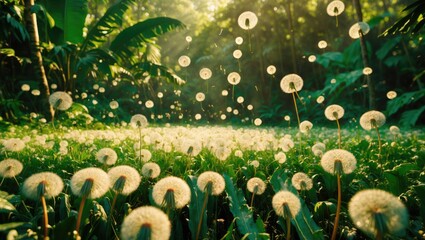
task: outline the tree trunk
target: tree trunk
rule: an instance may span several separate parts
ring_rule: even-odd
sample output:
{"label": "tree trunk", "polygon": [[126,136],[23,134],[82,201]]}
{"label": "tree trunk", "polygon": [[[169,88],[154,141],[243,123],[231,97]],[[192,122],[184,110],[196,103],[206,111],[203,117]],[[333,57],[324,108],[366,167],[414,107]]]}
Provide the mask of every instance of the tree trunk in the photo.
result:
{"label": "tree trunk", "polygon": [[[366,77],[368,88],[368,104],[370,109],[376,109],[376,99],[375,86],[375,82],[373,81],[372,80],[370,75],[366,75]],[[361,53],[364,67],[369,67],[365,37],[362,33],[360,33],[360,37],[359,39],[361,47]],[[353,4],[355,8],[358,22],[362,22],[363,21],[363,17],[360,2],[360,0],[353,0]]]}
{"label": "tree trunk", "polygon": [[54,111],[52,106],[49,103],[48,99],[50,95],[49,85],[48,82],[43,64],[43,60],[39,43],[39,38],[37,22],[36,13],[31,13],[31,9],[34,5],[34,0],[25,0],[25,13],[26,27],[30,37],[30,51],[32,63],[34,70],[36,80],[41,83],[41,87],[40,91],[42,100],[41,99],[43,111],[42,111],[47,119],[49,120],[53,118]]}
{"label": "tree trunk", "polygon": [[297,73],[296,55],[295,40],[295,33],[293,21],[291,2],[292,2],[291,0],[287,0],[286,3],[286,11],[288,15],[288,20],[290,32],[291,40],[291,51],[292,59],[293,73]]}

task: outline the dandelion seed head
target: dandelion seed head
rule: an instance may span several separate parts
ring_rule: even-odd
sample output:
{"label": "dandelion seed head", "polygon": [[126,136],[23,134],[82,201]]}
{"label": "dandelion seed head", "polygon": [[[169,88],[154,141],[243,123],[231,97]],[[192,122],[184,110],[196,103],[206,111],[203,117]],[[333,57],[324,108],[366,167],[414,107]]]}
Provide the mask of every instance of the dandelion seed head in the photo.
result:
{"label": "dandelion seed head", "polygon": [[135,128],[141,127],[142,128],[148,126],[148,122],[147,118],[144,115],[140,114],[136,114],[132,116],[130,120],[130,125]]}
{"label": "dandelion seed head", "polygon": [[316,101],[318,104],[322,104],[323,103],[325,99],[324,96],[321,96],[317,97]]}
{"label": "dandelion seed head", "polygon": [[354,39],[360,38],[361,34],[364,35],[366,35],[370,30],[370,28],[368,24],[364,22],[359,22],[352,25],[349,30],[349,36]]}
{"label": "dandelion seed head", "polygon": [[240,59],[242,56],[243,55],[241,50],[237,49],[238,50],[234,50],[233,55],[234,58],[236,59]]}
{"label": "dandelion seed head", "polygon": [[366,130],[370,130],[376,127],[377,128],[378,128],[385,124],[386,120],[386,119],[385,115],[381,112],[375,110],[371,110],[363,114],[360,118],[359,122],[362,128]]}
{"label": "dandelion seed head", "polygon": [[228,91],[226,90],[222,90],[222,94],[221,92],[222,96],[228,96]]}
{"label": "dandelion seed head", "polygon": [[255,13],[254,13],[250,11],[246,11],[241,14],[240,15],[238,19],[238,24],[242,29],[247,30],[253,29],[257,24],[258,23],[258,19]]}
{"label": "dandelion seed head", "polygon": [[205,99],[205,94],[201,92],[198,92],[195,97],[196,99],[196,101],[201,102],[203,102]]}
{"label": "dandelion seed head", "polygon": [[141,181],[141,177],[136,169],[130,166],[125,165],[121,165],[112,168],[108,171],[108,175],[110,180],[111,185],[110,185],[113,190],[117,191],[118,189],[114,189],[115,185],[117,181],[121,181],[120,178],[124,178],[125,180],[124,185],[123,183],[122,189],[119,189],[121,196],[122,195],[126,196],[130,194],[136,190],[139,186]]}
{"label": "dandelion seed head", "polygon": [[298,190],[308,190],[312,189],[313,185],[313,182],[311,178],[306,174],[302,172],[298,172],[294,174],[291,180],[293,186]]}
{"label": "dandelion seed head", "polygon": [[211,171],[207,171],[200,174],[197,180],[197,185],[199,189],[203,192],[205,192],[206,188],[206,187],[210,182],[211,186],[211,192],[210,194],[215,196],[219,195],[224,191],[225,187],[225,181],[222,175],[216,172]]}
{"label": "dandelion seed head", "polygon": [[31,92],[31,94],[35,96],[39,96],[41,94],[40,90],[36,89],[33,89]]}
{"label": "dandelion seed head", "polygon": [[272,204],[273,208],[278,216],[285,217],[286,217],[285,210],[286,212],[284,205],[286,205],[289,209],[291,217],[294,218],[299,212],[301,208],[301,203],[298,197],[294,194],[292,192],[281,190],[274,195],[272,199]]}
{"label": "dandelion seed head", "polygon": [[326,118],[329,120],[334,121],[338,119],[340,119],[344,116],[345,110],[344,112],[344,108],[339,105],[335,104],[331,105],[330,105],[326,108],[324,113]]}
{"label": "dandelion seed head", "polygon": [[397,135],[401,132],[400,131],[399,127],[398,127],[394,125],[392,125],[392,127],[391,125],[389,129],[391,133],[391,134],[396,135]]}
{"label": "dandelion seed head", "polygon": [[119,107],[119,103],[116,101],[114,100],[110,102],[109,105],[112,110],[117,109]]}
{"label": "dandelion seed head", "polygon": [[388,91],[386,95],[388,99],[392,100],[393,99],[397,97],[397,92],[393,91]]}
{"label": "dandelion seed head", "polygon": [[161,170],[160,166],[156,163],[152,162],[148,162],[144,164],[141,171],[143,176],[147,178],[151,178],[152,179],[156,178],[160,175],[161,171]]}
{"label": "dandelion seed head", "polygon": [[316,61],[317,57],[315,55],[311,55],[308,57],[308,61],[311,62],[311,63]]}
{"label": "dandelion seed head", "polygon": [[241,37],[237,37],[235,38],[235,42],[237,45],[241,45],[243,42],[243,38]]}
{"label": "dandelion seed head", "polygon": [[0,162],[0,177],[5,178],[12,178],[18,175],[22,172],[23,168],[23,164],[19,161],[15,159],[9,158],[7,159],[5,159]]}
{"label": "dandelion seed head", "polygon": [[326,41],[322,40],[318,42],[318,46],[321,50],[322,49],[326,48],[328,44],[327,43]]}
{"label": "dandelion seed head", "polygon": [[200,77],[205,80],[206,80],[210,79],[212,75],[212,71],[208,68],[202,68],[199,73]]}
{"label": "dandelion seed head", "polygon": [[321,159],[321,165],[326,172],[333,174],[335,174],[335,163],[336,161],[340,161],[342,165],[342,169],[344,173],[345,174],[349,174],[353,172],[355,170],[356,166],[356,159],[352,153],[348,151],[341,149],[335,149],[325,152]]}
{"label": "dandelion seed head", "polygon": [[254,121],[254,125],[256,126],[260,126],[262,124],[262,120],[260,118],[256,118]]}
{"label": "dandelion seed head", "polygon": [[247,189],[248,191],[257,195],[260,195],[264,193],[267,187],[266,183],[260,178],[256,177],[252,177],[254,178],[250,178],[247,182]]}
{"label": "dandelion seed head", "polygon": [[376,220],[376,215],[380,215],[386,225],[387,233],[398,235],[403,235],[404,231],[408,224],[408,213],[406,208],[402,202],[395,196],[385,191],[378,189],[368,189],[357,192],[351,199],[348,205],[348,211],[351,218],[356,227],[372,237],[376,236],[378,230]]}
{"label": "dandelion seed head", "polygon": [[72,106],[73,101],[71,97],[68,93],[62,91],[58,91],[56,92],[55,92],[49,96],[49,102],[50,104],[54,109],[64,111],[68,109]]}
{"label": "dandelion seed head", "polygon": [[283,92],[288,93],[293,93],[297,91],[297,92],[301,90],[303,86],[303,80],[299,75],[295,74],[288,74],[281,79],[280,86]]}
{"label": "dandelion seed head", "polygon": [[116,151],[111,148],[101,148],[96,154],[96,159],[103,164],[110,165],[112,165],[116,163],[118,157]]}
{"label": "dandelion seed head", "polygon": [[275,160],[279,162],[280,164],[284,164],[282,163],[286,162],[287,158],[285,153],[283,152],[279,152],[274,155]]}
{"label": "dandelion seed head", "polygon": [[190,65],[191,61],[190,57],[189,57],[185,55],[181,56],[180,56],[178,60],[179,65],[182,67],[188,67]]}
{"label": "dandelion seed head", "polygon": [[330,16],[337,16],[341,14],[344,11],[345,7],[344,3],[341,1],[337,0],[329,3],[327,7],[327,14]]}
{"label": "dandelion seed head", "polygon": [[26,84],[24,84],[21,86],[21,90],[27,92],[30,90],[30,85]]}
{"label": "dandelion seed head", "polygon": [[73,194],[80,197],[84,195],[84,189],[82,189],[87,180],[92,182],[92,186],[86,196],[90,199],[94,199],[98,198],[102,196],[109,190],[110,184],[110,180],[108,174],[101,169],[93,167],[88,167],[90,168],[85,168],[75,172],[71,179],[71,184],[70,184]]}
{"label": "dandelion seed head", "polygon": [[369,67],[365,67],[362,71],[364,75],[369,75],[373,73],[373,69]]}
{"label": "dandelion seed head", "polygon": [[136,153],[137,157],[141,159],[142,162],[146,162],[150,160],[152,157],[152,153],[147,149],[142,149],[138,151],[136,151]]}
{"label": "dandelion seed head", "polygon": [[191,194],[190,189],[188,185],[185,181],[180,178],[171,176],[160,179],[154,186],[152,192],[152,197],[154,201],[158,205],[163,205],[165,196],[169,190],[174,193],[174,197],[175,205],[176,209],[180,209],[187,205],[190,201]]}
{"label": "dandelion seed head", "polygon": [[276,73],[276,67],[273,65],[269,65],[266,70],[269,75],[272,75]]}
{"label": "dandelion seed head", "polygon": [[149,227],[151,235],[149,239],[162,240],[168,240],[171,235],[171,223],[167,215],[161,210],[155,207],[149,206],[142,206],[131,211],[130,214],[125,217],[121,226],[121,230],[120,235],[122,240],[134,240],[138,239],[139,234],[140,230],[144,227]]}
{"label": "dandelion seed head", "polygon": [[24,141],[18,138],[12,138],[5,140],[3,143],[4,149],[7,151],[15,152],[19,152],[23,150],[25,147],[26,146]]}
{"label": "dandelion seed head", "polygon": [[55,197],[61,193],[64,186],[62,179],[56,174],[51,172],[43,172],[37,173],[32,175],[25,180],[22,186],[22,193],[25,197],[36,201],[40,199],[40,184],[44,185],[43,186],[43,196],[48,199]]}
{"label": "dandelion seed head", "polygon": [[236,85],[240,83],[241,77],[239,73],[235,72],[231,72],[228,76],[227,78],[228,82],[232,85]]}
{"label": "dandelion seed head", "polygon": [[310,121],[306,120],[304,122],[303,120],[300,124],[299,129],[300,127],[300,132],[303,133],[307,133],[312,129],[313,125]]}

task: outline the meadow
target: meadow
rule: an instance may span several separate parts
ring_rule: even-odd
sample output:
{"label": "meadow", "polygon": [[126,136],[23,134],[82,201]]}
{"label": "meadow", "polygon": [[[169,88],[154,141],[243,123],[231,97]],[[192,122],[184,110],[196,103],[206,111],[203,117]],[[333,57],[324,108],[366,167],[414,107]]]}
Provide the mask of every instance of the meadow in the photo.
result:
{"label": "meadow", "polygon": [[[0,228],[3,238],[12,239],[36,239],[44,236],[43,204],[40,200],[40,183],[46,183],[45,191],[49,235],[51,239],[113,239],[120,235],[124,219],[132,210],[144,206],[154,206],[166,213],[171,224],[171,239],[278,239],[289,238],[288,233],[295,239],[323,239],[331,237],[337,207],[338,189],[335,173],[329,173],[321,163],[326,152],[339,148],[337,129],[330,127],[312,127],[307,133],[300,133],[295,127],[258,127],[167,125],[159,126],[129,125],[109,127],[99,124],[97,130],[38,124],[37,128],[29,126],[10,126],[1,135],[1,153],[0,172],[2,176],[1,191],[1,223]],[[341,207],[337,235],[343,239],[363,239],[374,238],[377,231],[372,223],[364,233],[349,213],[349,204],[355,194],[365,189],[380,189],[390,194],[406,208],[406,219],[397,215],[397,210],[389,210],[384,214],[382,232],[387,239],[420,239],[424,237],[423,217],[425,213],[424,132],[418,129],[405,131],[393,126],[380,127],[382,145],[380,154],[376,132],[365,130],[352,124],[350,129],[341,129],[341,148],[351,152],[357,161],[353,166],[344,165],[344,169],[353,168],[351,173],[341,175]],[[130,166],[142,179],[133,178],[125,171],[121,172],[127,177],[120,189],[116,176],[114,183],[99,173],[94,172],[87,176],[96,180],[88,191],[102,191],[97,195],[84,197],[83,188],[73,190],[74,175],[85,169],[94,169],[110,173],[119,166]],[[300,201],[299,212],[292,215],[277,215],[277,210],[272,203],[273,198],[279,191],[289,191]],[[46,172],[55,173],[63,182],[63,188],[53,194],[50,185],[58,187],[47,177],[38,184],[24,184],[25,180],[36,174]],[[169,199],[163,194],[162,201],[154,199],[155,184],[170,177],[181,179],[181,183],[176,180],[167,183],[175,194]],[[198,179],[205,172],[215,172],[210,188],[200,188]],[[22,165],[22,170],[14,164],[5,164],[6,159],[17,159]],[[179,195],[180,187],[186,185],[186,196]],[[77,219],[81,210],[81,225],[76,233]],[[123,189],[132,184],[136,186],[124,194]],[[294,179],[295,173],[305,173],[305,177]],[[103,191],[101,185],[97,186],[97,181],[106,182]],[[247,184],[250,180],[264,182],[251,185]],[[133,225],[138,226],[140,219],[133,220]],[[86,202],[80,210],[82,199]],[[290,219],[290,225],[286,224],[286,219]],[[153,227],[152,232],[159,231]],[[103,176],[97,179],[96,174]]]}

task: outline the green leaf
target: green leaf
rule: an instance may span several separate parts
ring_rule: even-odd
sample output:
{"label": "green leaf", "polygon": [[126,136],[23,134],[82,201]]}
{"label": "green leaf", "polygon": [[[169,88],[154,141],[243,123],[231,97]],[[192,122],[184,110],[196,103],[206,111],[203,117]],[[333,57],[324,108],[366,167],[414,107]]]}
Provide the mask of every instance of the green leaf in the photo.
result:
{"label": "green leaf", "polygon": [[152,44],[156,37],[160,36],[166,33],[176,29],[180,29],[185,27],[183,23],[178,20],[172,18],[164,17],[158,17],[139,22],[130,27],[127,28],[118,34],[111,44],[110,47],[111,50],[124,61],[129,61],[134,55],[133,48],[143,48],[146,50],[147,43]]}
{"label": "green leaf", "polygon": [[400,124],[403,126],[413,127],[416,123],[425,110],[425,106],[423,106],[417,109],[406,111],[402,114],[400,121]]}
{"label": "green leaf", "polygon": [[386,112],[387,110],[387,115],[390,116],[397,112],[401,108],[409,104],[413,103],[417,101],[425,96],[425,89],[424,89],[416,91],[410,92],[408,92],[403,94],[392,100],[388,102]]}
{"label": "green leaf", "polygon": [[225,180],[226,184],[226,190],[227,196],[229,203],[230,210],[235,218],[239,232],[249,239],[259,239],[259,231],[254,221],[252,211],[249,209],[241,189],[235,187],[233,182],[231,178],[225,174],[223,176]]}
{"label": "green leaf", "polygon": [[400,42],[402,38],[399,36],[392,38],[387,41],[382,45],[378,51],[376,51],[376,55],[378,58],[378,59],[382,60],[387,56],[389,52],[393,50],[396,45]]}
{"label": "green leaf", "polygon": [[0,224],[0,232],[4,232],[9,231],[9,230],[18,228],[23,227],[31,228],[31,224],[26,222],[12,222],[10,223]]}
{"label": "green leaf", "polygon": [[10,202],[3,198],[0,198],[0,212],[8,213],[9,212],[15,212],[16,210],[16,209]]}
{"label": "green leaf", "polygon": [[11,48],[0,48],[0,54],[8,56],[8,57],[15,56],[15,50]]}
{"label": "green leaf", "polygon": [[197,183],[197,178],[193,176],[187,176],[186,181],[190,187],[191,191],[191,199],[189,207],[189,229],[191,232],[192,239],[196,239],[196,235],[198,228],[199,221],[202,215],[203,219],[201,229],[199,236],[202,240],[206,234],[208,230],[207,221],[207,212],[205,208],[203,212],[201,212],[202,210],[204,199],[204,193],[198,188]]}
{"label": "green leaf", "polygon": [[343,59],[343,54],[339,52],[329,52],[318,55],[317,54],[316,62],[322,65],[323,67],[328,68],[331,62],[343,63],[344,57]]}
{"label": "green leaf", "polygon": [[104,42],[106,36],[116,29],[122,25],[122,21],[125,13],[131,5],[135,3],[135,0],[123,0],[118,2],[114,5],[108,8],[107,10],[103,15],[96,23],[88,32],[86,37],[82,45],[81,50],[83,53],[87,49],[93,48],[94,47],[98,47],[99,43]]}
{"label": "green leaf", "polygon": [[147,73],[151,76],[157,77],[161,77],[165,78],[168,82],[171,82],[178,85],[181,85],[185,83],[185,81],[175,74],[172,70],[167,68],[167,67],[157,64],[149,62],[143,62],[134,66],[133,66],[132,70],[136,72],[136,74],[134,74],[136,78],[141,77],[142,77]]}

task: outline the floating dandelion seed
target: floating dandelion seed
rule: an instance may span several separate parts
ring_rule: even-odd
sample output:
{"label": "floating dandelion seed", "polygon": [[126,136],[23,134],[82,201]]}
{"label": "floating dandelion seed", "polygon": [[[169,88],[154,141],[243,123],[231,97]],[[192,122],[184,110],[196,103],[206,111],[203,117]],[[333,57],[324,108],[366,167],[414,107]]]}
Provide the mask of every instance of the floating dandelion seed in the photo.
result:
{"label": "floating dandelion seed", "polygon": [[151,108],[155,107],[154,106],[154,102],[152,100],[148,100],[145,102],[145,106],[150,109]]}
{"label": "floating dandelion seed", "polygon": [[228,91],[226,90],[222,90],[221,95],[224,96],[228,96]]}
{"label": "floating dandelion seed", "polygon": [[292,184],[297,190],[302,191],[308,190],[312,189],[313,185],[313,182],[311,178],[306,174],[302,172],[299,172],[294,174],[291,180]]}
{"label": "floating dandelion seed", "polygon": [[285,121],[290,121],[290,119],[291,119],[289,115],[285,115],[284,118]]}
{"label": "floating dandelion seed", "polygon": [[243,29],[248,30],[252,29],[257,25],[258,21],[256,14],[250,11],[246,11],[241,14],[240,15],[238,19],[238,25]]}
{"label": "floating dandelion seed", "polygon": [[[189,203],[191,195],[190,188],[186,182],[180,178],[171,176],[164,178],[160,180],[153,186],[152,193],[152,197],[154,201],[157,205],[164,206],[164,205],[169,208],[181,209]],[[173,195],[173,203],[165,201],[168,201],[165,195],[169,195],[171,192]],[[166,206],[170,204],[175,206]]]}
{"label": "floating dandelion seed", "polygon": [[73,102],[73,101],[71,97],[68,93],[60,91],[57,91],[49,96],[49,102],[52,107],[56,110],[59,110],[64,111],[70,108]]}
{"label": "floating dandelion seed", "polygon": [[374,237],[379,240],[384,238],[385,234],[394,234],[400,236],[404,235],[404,231],[408,224],[408,211],[402,202],[395,196],[385,191],[377,189],[369,189],[357,192],[351,199],[348,205],[348,212],[354,224],[361,230],[372,237]]}
{"label": "floating dandelion seed", "polygon": [[326,41],[322,40],[318,42],[318,46],[321,50],[322,49],[326,48],[328,44],[327,43]]}
{"label": "floating dandelion seed", "polygon": [[51,84],[51,86],[50,86],[52,90],[58,89],[57,88],[57,84],[53,84],[55,83]]}
{"label": "floating dandelion seed", "polygon": [[164,94],[162,92],[158,92],[157,97],[161,99],[162,97],[163,99]]}
{"label": "floating dandelion seed", "polygon": [[228,82],[232,85],[236,85],[239,84],[239,83],[241,79],[241,75],[240,77],[239,73],[235,72],[231,72],[228,76],[227,78]]}
{"label": "floating dandelion seed", "polygon": [[354,39],[356,39],[360,37],[361,35],[363,36],[367,34],[370,30],[370,28],[368,24],[364,22],[359,22],[352,25],[349,30],[349,36]]}
{"label": "floating dandelion seed", "polygon": [[242,56],[242,51],[238,49],[233,52],[233,57],[236,59],[240,59]]}
{"label": "floating dandelion seed", "polygon": [[192,42],[192,37],[190,36],[186,36],[185,40],[189,43]]}
{"label": "floating dandelion seed", "polygon": [[100,87],[99,89],[99,93],[104,93],[105,92],[105,88],[104,87]]}
{"label": "floating dandelion seed", "polygon": [[205,94],[201,92],[198,92],[195,97],[196,99],[196,101],[201,102],[203,102],[205,99]]}
{"label": "floating dandelion seed", "polygon": [[237,102],[241,104],[244,102],[244,98],[241,96],[240,95],[237,99]]}
{"label": "floating dandelion seed", "polygon": [[345,7],[344,3],[341,1],[336,0],[329,3],[327,7],[327,14],[330,16],[337,16],[341,14],[344,11]]}
{"label": "floating dandelion seed", "polygon": [[30,91],[30,85],[26,84],[24,84],[21,86],[21,90],[26,92]]}
{"label": "floating dandelion seed", "polygon": [[96,154],[96,159],[103,164],[108,165],[112,165],[116,163],[118,157],[116,151],[110,148],[101,148]]}
{"label": "floating dandelion seed", "polygon": [[130,124],[132,127],[139,128],[148,126],[148,121],[146,117],[144,115],[140,114],[136,114],[132,116],[130,120]]}
{"label": "floating dandelion seed", "polygon": [[276,67],[273,65],[269,65],[266,70],[269,75],[272,75],[276,73]]}
{"label": "floating dandelion seed", "polygon": [[127,196],[133,192],[138,188],[141,181],[141,178],[138,172],[135,168],[125,165],[122,165],[111,168],[108,172],[108,175],[110,179],[111,187],[111,189],[118,193],[122,195]]}
{"label": "floating dandelion seed", "polygon": [[161,172],[161,170],[160,166],[156,163],[152,162],[149,162],[144,164],[141,171],[142,171],[142,175],[145,177],[153,179],[159,176]]}
{"label": "floating dandelion seed", "polygon": [[308,57],[308,61],[311,62],[315,62],[317,58],[316,57],[315,55],[311,55]]}
{"label": "floating dandelion seed", "polygon": [[123,222],[121,226],[121,231],[120,235],[122,240],[148,239],[163,240],[168,240],[171,235],[171,223],[168,217],[164,212],[157,208],[150,206],[142,206],[131,211],[129,215],[125,217]]}
{"label": "floating dandelion seed", "polygon": [[198,179],[197,180],[197,185],[199,189],[204,193],[207,189],[207,185],[211,183],[211,188],[209,194],[216,196],[221,194],[224,191],[225,187],[225,182],[223,176],[216,172],[210,171],[206,171],[199,175]]}
{"label": "floating dandelion seed", "polygon": [[249,104],[247,107],[247,109],[251,111],[251,109],[252,111],[254,107],[253,106],[253,105]]}
{"label": "floating dandelion seed", "polygon": [[199,73],[200,77],[205,80],[206,80],[210,79],[212,75],[212,71],[208,68],[202,68]]}
{"label": "floating dandelion seed", "polygon": [[7,158],[9,159],[5,159],[0,162],[0,177],[5,178],[13,178],[21,173],[23,169],[23,164],[19,161],[15,159]]}
{"label": "floating dandelion seed", "polygon": [[260,126],[262,124],[262,120],[260,118],[256,118],[254,121],[254,125],[256,126]]}
{"label": "floating dandelion seed", "polygon": [[191,60],[188,56],[184,55],[180,57],[179,56],[178,62],[180,66],[184,67],[188,67],[190,65],[191,61]]}
{"label": "floating dandelion seed", "polygon": [[373,71],[372,68],[368,67],[365,67],[362,72],[363,72],[364,75],[368,75],[372,74]]}
{"label": "floating dandelion seed", "polygon": [[331,79],[330,82],[331,84],[335,84],[337,80],[335,79]]}
{"label": "floating dandelion seed", "polygon": [[302,89],[303,85],[303,80],[299,75],[295,74],[288,74],[281,79],[280,86],[283,92],[284,91],[286,93],[293,93]]}
{"label": "floating dandelion seed", "polygon": [[321,96],[317,97],[316,101],[318,104],[322,104],[323,103],[325,99],[324,96]]}
{"label": "floating dandelion seed", "polygon": [[221,114],[220,117],[221,120],[224,120],[228,117],[224,114]]}
{"label": "floating dandelion seed", "polygon": [[112,110],[117,109],[119,107],[119,103],[116,101],[114,100],[110,102],[109,105]]}
{"label": "floating dandelion seed", "polygon": [[241,45],[243,42],[243,38],[241,37],[237,37],[235,38],[235,42],[237,45]]}
{"label": "floating dandelion seed", "polygon": [[47,199],[55,197],[61,193],[64,186],[62,179],[56,174],[51,172],[43,172],[37,173],[32,175],[25,180],[22,187],[22,192],[25,197],[36,201],[39,200],[42,196]]}
{"label": "floating dandelion seed", "polygon": [[389,91],[389,93],[388,91],[386,95],[387,97],[387,98],[391,100],[397,97],[397,92],[393,91]]}
{"label": "floating dandelion seed", "polygon": [[195,115],[195,120],[200,120],[202,117],[202,115],[198,113],[198,114]]}

